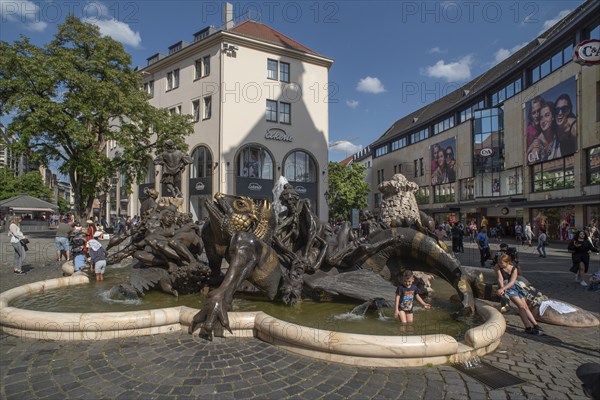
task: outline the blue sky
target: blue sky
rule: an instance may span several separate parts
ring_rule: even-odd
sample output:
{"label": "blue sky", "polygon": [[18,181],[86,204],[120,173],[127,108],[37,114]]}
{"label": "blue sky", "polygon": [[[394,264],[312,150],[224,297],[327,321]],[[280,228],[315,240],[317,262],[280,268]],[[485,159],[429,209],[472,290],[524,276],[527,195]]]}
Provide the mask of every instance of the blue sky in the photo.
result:
{"label": "blue sky", "polygon": [[[432,2],[410,1],[275,1],[232,1],[235,17],[248,18],[265,23],[322,55],[335,59],[328,78],[331,91],[329,108],[330,120],[330,160],[339,161],[376,140],[398,119],[449,93],[485,71],[527,43],[583,2],[579,0],[529,1],[454,1]],[[159,52],[166,54],[169,46],[180,40],[192,41],[192,34],[209,25],[219,27],[222,23],[222,1],[216,1],[48,1],[28,1],[0,0],[0,39],[11,43],[22,34],[39,46],[49,41],[56,31],[56,24],[61,23],[69,12],[98,25],[102,33],[122,42],[132,57],[133,65],[145,66],[147,57]]]}

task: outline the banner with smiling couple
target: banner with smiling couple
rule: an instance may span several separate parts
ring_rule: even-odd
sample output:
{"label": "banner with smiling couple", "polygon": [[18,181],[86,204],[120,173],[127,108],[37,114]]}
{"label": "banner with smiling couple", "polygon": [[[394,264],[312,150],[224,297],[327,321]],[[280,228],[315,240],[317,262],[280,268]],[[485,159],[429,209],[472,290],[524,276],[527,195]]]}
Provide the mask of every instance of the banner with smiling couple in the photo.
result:
{"label": "banner with smiling couple", "polygon": [[577,112],[576,81],[574,76],[536,96],[525,104],[525,128],[527,164],[533,164],[556,159],[574,154],[577,150]]}
{"label": "banner with smiling couple", "polygon": [[455,157],[456,151],[456,137],[453,137],[434,144],[430,146],[431,166],[431,185],[438,185],[456,182],[456,161]]}

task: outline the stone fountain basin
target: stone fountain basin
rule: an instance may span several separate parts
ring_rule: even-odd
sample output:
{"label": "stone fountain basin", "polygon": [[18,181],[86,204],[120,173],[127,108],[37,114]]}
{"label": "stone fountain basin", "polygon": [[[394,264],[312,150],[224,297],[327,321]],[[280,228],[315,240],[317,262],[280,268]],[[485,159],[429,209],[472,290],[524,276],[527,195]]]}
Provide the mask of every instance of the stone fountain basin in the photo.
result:
{"label": "stone fountain basin", "polygon": [[[346,333],[307,327],[275,318],[263,312],[229,312],[229,319],[233,335],[226,331],[226,336],[235,338],[254,337],[291,352],[322,360],[360,366],[375,367],[414,367],[459,362],[494,351],[499,345],[506,328],[505,319],[499,311],[482,301],[475,300],[476,311],[485,322],[466,331],[463,342],[445,334],[383,336]],[[9,306],[10,302],[24,296],[32,295],[56,288],[89,283],[89,277],[81,275],[31,283],[0,293],[0,327],[6,334],[40,340],[103,340],[183,331],[187,332],[194,316],[200,310],[185,306],[139,311],[95,313],[69,313],[26,310]]]}

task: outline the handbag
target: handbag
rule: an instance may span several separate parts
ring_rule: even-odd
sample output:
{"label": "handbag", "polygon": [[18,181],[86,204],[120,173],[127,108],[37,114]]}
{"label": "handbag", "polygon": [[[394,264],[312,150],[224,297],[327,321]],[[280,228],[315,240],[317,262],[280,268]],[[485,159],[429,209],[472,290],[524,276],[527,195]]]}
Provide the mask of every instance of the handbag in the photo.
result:
{"label": "handbag", "polygon": [[25,238],[24,239],[20,239],[20,241],[19,241],[25,251],[28,251],[28,247],[27,245],[29,242],[29,240]]}

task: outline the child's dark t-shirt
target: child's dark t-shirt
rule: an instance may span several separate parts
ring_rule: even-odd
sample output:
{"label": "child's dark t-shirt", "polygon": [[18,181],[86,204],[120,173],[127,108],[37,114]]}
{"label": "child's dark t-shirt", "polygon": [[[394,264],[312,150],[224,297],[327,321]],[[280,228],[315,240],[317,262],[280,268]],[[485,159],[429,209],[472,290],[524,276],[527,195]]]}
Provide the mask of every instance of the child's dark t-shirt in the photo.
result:
{"label": "child's dark t-shirt", "polygon": [[414,285],[409,286],[411,287],[406,287],[402,285],[396,289],[396,295],[400,296],[399,311],[412,312],[414,304],[415,297],[418,293],[418,288]]}

